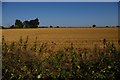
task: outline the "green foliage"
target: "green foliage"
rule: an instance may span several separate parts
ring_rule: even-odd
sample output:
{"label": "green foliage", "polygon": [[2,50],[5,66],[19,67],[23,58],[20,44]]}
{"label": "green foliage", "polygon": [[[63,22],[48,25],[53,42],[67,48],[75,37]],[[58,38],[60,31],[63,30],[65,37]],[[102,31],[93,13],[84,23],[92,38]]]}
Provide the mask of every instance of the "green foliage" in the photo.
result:
{"label": "green foliage", "polygon": [[20,45],[21,49],[25,49],[26,50],[27,49],[28,41],[28,36],[27,36],[25,41],[23,41],[22,36],[21,36],[19,40],[19,47]]}
{"label": "green foliage", "polygon": [[53,28],[53,26],[51,25],[48,27]]}
{"label": "green foliage", "polygon": [[95,24],[91,26],[93,27],[93,28],[97,26]]}
{"label": "green foliage", "polygon": [[36,52],[37,48],[37,36],[36,39],[32,48],[30,49]]}
{"label": "green foliage", "polygon": [[28,41],[28,37],[27,35],[26,40],[24,43],[23,48],[26,49],[27,49]]}
{"label": "green foliage", "polygon": [[27,20],[23,22],[25,28],[29,28],[29,21]]}
{"label": "green foliage", "polygon": [[[15,28],[23,28],[23,24],[22,21],[18,20],[16,20],[15,23]],[[14,26],[13,25],[13,27],[14,27]]]}
{"label": "green foliage", "polygon": [[[25,42],[20,36],[19,45],[18,44],[14,42],[10,44],[7,44],[3,36],[2,41],[3,39],[2,46],[3,46],[2,49],[2,80],[34,80],[49,79],[58,80],[56,79],[64,80],[62,79],[68,80],[73,79],[78,80],[119,80],[120,68],[120,52],[115,46],[113,42],[110,42],[106,40],[103,44],[105,47],[102,49],[101,50],[97,44],[96,43],[93,50],[91,54],[94,56],[92,57],[87,56],[89,55],[89,51],[87,48],[81,49],[80,48],[81,52],[76,51],[72,42],[69,47],[64,50],[57,51],[55,52],[51,50],[52,51],[48,53],[51,54],[46,56],[47,52],[46,51],[47,47],[47,43],[42,43],[39,47],[38,45],[37,38],[36,36],[36,40],[33,46],[31,51],[28,47],[28,43],[29,39],[27,35]],[[40,55],[35,56],[36,53]],[[38,48],[38,52],[37,50]]]}
{"label": "green foliage", "polygon": [[29,23],[30,28],[37,28],[39,24],[39,19],[37,18],[34,20],[30,20]]}
{"label": "green foliage", "polygon": [[36,18],[36,19],[28,21],[29,20],[27,20],[23,22],[20,20],[16,19],[15,23],[16,24],[9,27],[11,28],[37,28],[39,24],[40,23],[38,18]]}

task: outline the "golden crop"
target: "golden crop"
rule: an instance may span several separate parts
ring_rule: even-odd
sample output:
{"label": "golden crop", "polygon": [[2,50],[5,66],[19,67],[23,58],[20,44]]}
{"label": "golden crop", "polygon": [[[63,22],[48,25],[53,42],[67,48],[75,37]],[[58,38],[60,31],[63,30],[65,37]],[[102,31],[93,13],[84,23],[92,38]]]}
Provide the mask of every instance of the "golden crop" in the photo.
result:
{"label": "golden crop", "polygon": [[118,38],[118,28],[38,28],[34,29],[6,29],[2,30],[2,34],[7,42],[18,42],[21,36],[22,36],[23,40],[25,40],[28,35],[29,39],[28,43],[31,44],[36,41],[35,40],[37,37],[37,42],[42,42],[50,44],[53,44],[60,48],[64,46],[69,46],[69,43],[73,43],[75,45],[73,46],[79,47],[77,46],[82,47],[91,47],[91,49],[94,44],[102,44],[103,39],[109,40],[110,41],[114,41],[115,44],[117,44]]}

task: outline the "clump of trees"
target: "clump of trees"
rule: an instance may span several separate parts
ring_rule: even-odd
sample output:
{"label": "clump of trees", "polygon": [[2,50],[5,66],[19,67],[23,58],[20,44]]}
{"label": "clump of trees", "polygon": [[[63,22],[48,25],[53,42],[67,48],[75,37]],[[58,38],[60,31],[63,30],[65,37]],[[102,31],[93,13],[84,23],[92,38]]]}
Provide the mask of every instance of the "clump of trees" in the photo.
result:
{"label": "clump of trees", "polygon": [[49,28],[61,28],[58,26],[54,27],[51,25],[50,24]]}
{"label": "clump of trees", "polygon": [[97,26],[95,24],[91,26],[94,28]]}
{"label": "clump of trees", "polygon": [[51,25],[48,27],[53,28],[53,26]]}
{"label": "clump of trees", "polygon": [[107,29],[109,26],[106,26]]}
{"label": "clump of trees", "polygon": [[27,20],[23,22],[20,20],[16,19],[15,24],[9,27],[12,28],[38,28],[39,23],[40,23],[38,18],[36,18],[36,19],[28,21],[29,20]]}
{"label": "clump of trees", "polygon": [[115,26],[119,28],[120,26]]}

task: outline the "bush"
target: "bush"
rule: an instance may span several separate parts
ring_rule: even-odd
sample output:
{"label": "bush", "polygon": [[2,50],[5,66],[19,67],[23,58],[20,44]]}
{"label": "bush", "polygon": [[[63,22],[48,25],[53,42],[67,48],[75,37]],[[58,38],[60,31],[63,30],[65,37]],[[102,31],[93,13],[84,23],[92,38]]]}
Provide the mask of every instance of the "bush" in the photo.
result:
{"label": "bush", "polygon": [[50,28],[52,28],[54,27],[50,25]]}
{"label": "bush", "polygon": [[[21,37],[19,42],[18,43],[12,42],[14,43],[8,44],[5,40],[3,36],[3,41],[2,46],[3,44],[2,51],[3,58],[2,61],[2,80],[31,80],[48,79],[56,79],[54,80],[61,79],[59,80],[63,79],[70,80],[68,79],[92,80],[104,80],[102,79],[109,80],[119,80],[120,68],[120,51],[116,49],[116,48],[114,44],[115,43],[109,42],[105,39],[103,40],[105,47],[101,50],[96,44],[93,50],[93,54],[89,57],[88,55],[89,51],[87,48],[81,49],[81,51],[79,52],[74,49],[74,45],[75,44],[71,43],[70,47],[64,49],[64,50],[53,52],[55,51],[48,51],[50,55],[46,55],[47,44],[46,43],[42,43],[41,46],[37,46],[37,39],[34,46],[33,44],[31,51],[27,46],[28,40],[28,36],[24,42],[22,39],[22,37]],[[25,45],[26,43],[26,47],[24,47]]]}
{"label": "bush", "polygon": [[94,28],[97,26],[95,24],[91,26]]}

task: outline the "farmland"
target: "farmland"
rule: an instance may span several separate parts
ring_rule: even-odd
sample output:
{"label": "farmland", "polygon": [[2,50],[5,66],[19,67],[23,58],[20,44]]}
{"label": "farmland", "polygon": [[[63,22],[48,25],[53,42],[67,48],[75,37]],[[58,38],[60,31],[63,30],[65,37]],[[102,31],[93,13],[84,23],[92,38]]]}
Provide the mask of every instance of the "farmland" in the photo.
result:
{"label": "farmland", "polygon": [[31,41],[33,40],[33,42],[36,36],[37,36],[39,40],[47,40],[45,41],[49,40],[48,41],[54,40],[56,41],[63,40],[61,41],[66,40],[99,40],[105,38],[111,40],[117,40],[118,38],[118,28],[42,28],[38,29],[12,29],[2,30],[2,35],[4,35],[5,36],[7,41],[18,41],[20,37],[21,36],[26,37],[27,35],[29,36]]}
{"label": "farmland", "polygon": [[7,42],[14,42],[12,41],[16,42],[19,41],[19,40],[21,36],[24,41],[28,35],[29,39],[29,44],[33,44],[31,43],[35,42],[36,36],[39,43],[42,42],[46,43],[47,42],[48,44],[55,43],[57,47],[63,47],[68,45],[69,47],[69,43],[72,43],[76,45],[74,46],[80,47],[80,46],[84,47],[82,46],[90,47],[95,44],[97,43],[98,44],[102,44],[102,40],[104,39],[112,41],[114,41],[115,44],[117,44],[118,36],[118,28],[53,28],[55,29],[49,28],[43,28],[39,29],[14,29],[2,30],[2,34]]}
{"label": "farmland", "polygon": [[79,79],[84,80],[91,79],[89,80],[104,79],[111,79],[115,80],[119,79],[120,67],[120,53],[119,49],[120,47],[118,43],[118,28],[41,28],[35,29],[3,29],[2,32],[2,52],[3,58],[2,56],[3,66],[2,68],[3,72],[3,80],[8,79],[12,80],[13,79],[21,80],[27,79],[31,80],[36,79],[34,80],[44,79],[48,78],[57,80],[58,79],[67,79],[65,80],[74,79]]}

